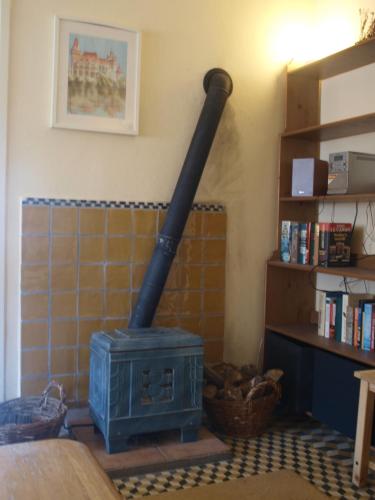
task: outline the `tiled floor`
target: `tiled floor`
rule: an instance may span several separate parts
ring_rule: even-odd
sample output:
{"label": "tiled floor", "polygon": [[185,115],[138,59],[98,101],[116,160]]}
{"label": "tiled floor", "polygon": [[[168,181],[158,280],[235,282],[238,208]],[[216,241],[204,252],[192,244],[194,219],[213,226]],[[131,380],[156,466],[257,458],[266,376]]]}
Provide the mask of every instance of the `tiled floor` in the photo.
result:
{"label": "tiled floor", "polygon": [[236,479],[256,474],[262,474],[281,469],[289,469],[295,471],[329,496],[342,499],[375,499],[375,474],[370,472],[367,488],[357,489],[351,482],[351,474],[353,447],[353,441],[310,419],[276,421],[268,431],[258,438],[249,440],[225,439],[232,446],[233,458],[229,460],[154,474],[149,474],[114,480],[115,484],[126,499],[157,494],[162,492],[193,487]]}

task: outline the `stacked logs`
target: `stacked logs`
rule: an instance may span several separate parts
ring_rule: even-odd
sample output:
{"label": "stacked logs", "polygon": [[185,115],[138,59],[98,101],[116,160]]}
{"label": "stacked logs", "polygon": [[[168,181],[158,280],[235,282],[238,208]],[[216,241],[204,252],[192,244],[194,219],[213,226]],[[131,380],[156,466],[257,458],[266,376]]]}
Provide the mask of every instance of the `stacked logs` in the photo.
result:
{"label": "stacked logs", "polygon": [[[232,364],[223,362],[212,366],[205,365],[204,372],[206,384],[203,390],[203,397],[210,400],[214,399],[230,401],[247,401],[255,395],[258,398],[266,396],[272,392],[272,386],[262,383],[271,380],[277,383],[283,374],[283,370],[273,369],[267,371],[262,375],[258,374],[256,368],[250,364],[244,365],[239,368]],[[252,390],[260,384],[262,384],[256,392]]]}

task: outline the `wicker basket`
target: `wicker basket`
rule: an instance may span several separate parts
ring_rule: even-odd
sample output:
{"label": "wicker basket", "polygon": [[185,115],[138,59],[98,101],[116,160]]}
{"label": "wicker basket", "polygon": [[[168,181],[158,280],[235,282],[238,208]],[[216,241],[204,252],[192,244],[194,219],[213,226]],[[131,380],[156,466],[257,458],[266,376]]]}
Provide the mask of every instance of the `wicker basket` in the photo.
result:
{"label": "wicker basket", "polygon": [[[1,404],[0,405],[0,445],[57,437],[64,420],[67,408],[64,403],[65,397],[63,386],[52,381],[48,385],[40,397],[29,397],[13,399]],[[49,397],[49,392],[56,387],[59,391],[59,399]]]}
{"label": "wicker basket", "polygon": [[[279,384],[271,380],[267,380],[254,387],[250,392],[246,400],[234,401],[204,398],[204,406],[210,420],[217,429],[227,435],[235,437],[246,438],[254,437],[259,435],[266,429],[273,411],[281,395],[281,389]],[[266,394],[261,397],[260,394]]]}

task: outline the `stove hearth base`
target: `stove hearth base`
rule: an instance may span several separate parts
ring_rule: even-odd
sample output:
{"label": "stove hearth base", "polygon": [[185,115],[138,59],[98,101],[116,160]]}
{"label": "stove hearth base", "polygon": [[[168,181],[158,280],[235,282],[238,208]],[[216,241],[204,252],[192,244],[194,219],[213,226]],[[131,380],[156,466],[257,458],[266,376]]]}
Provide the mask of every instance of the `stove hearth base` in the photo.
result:
{"label": "stove hearth base", "polygon": [[196,441],[201,422],[202,412],[203,356],[202,338],[179,329],[163,328],[146,328],[140,329],[116,330],[110,333],[100,332],[92,335],[90,347],[90,381],[89,398],[90,414],[96,427],[104,436],[107,453],[116,453],[128,450],[128,441],[131,436],[167,430],[179,429],[181,442]]}

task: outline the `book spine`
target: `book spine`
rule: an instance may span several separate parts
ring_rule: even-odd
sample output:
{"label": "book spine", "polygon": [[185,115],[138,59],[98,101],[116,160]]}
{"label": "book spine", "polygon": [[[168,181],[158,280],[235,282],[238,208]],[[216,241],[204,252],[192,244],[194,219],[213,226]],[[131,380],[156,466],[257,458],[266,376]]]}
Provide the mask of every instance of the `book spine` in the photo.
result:
{"label": "book spine", "polygon": [[331,299],[330,306],[330,323],[329,338],[333,339],[334,337],[335,339],[335,330],[336,310],[336,299]]}
{"label": "book spine", "polygon": [[315,227],[315,223],[311,223],[310,232],[310,236],[309,241],[310,239],[309,246],[309,257],[308,261],[310,265],[313,265],[314,253],[314,241]]}
{"label": "book spine", "polygon": [[324,337],[325,335],[325,327],[326,297],[326,293],[322,291],[318,291],[318,297],[317,301],[318,305],[318,335]]}
{"label": "book spine", "polygon": [[347,322],[348,299],[348,294],[343,292],[342,296],[341,313],[341,342],[344,343],[348,343],[347,336],[348,329]]}
{"label": "book spine", "polygon": [[294,264],[296,264],[298,260],[299,240],[299,226],[298,222],[291,222],[291,255],[290,262]]}
{"label": "book spine", "polygon": [[306,252],[305,263],[308,264],[309,264],[310,260],[310,252],[311,234],[311,226],[312,226],[311,222],[309,222],[307,223],[306,242]]}
{"label": "book spine", "polygon": [[329,232],[329,228],[330,224],[328,223],[321,223],[320,225],[319,244],[319,256],[318,261],[319,265],[324,266],[322,267],[327,267],[328,259],[328,254]]}
{"label": "book spine", "polygon": [[327,338],[329,338],[330,330],[330,302],[328,298],[326,298],[325,307],[325,332],[324,336]]}
{"label": "book spine", "polygon": [[370,351],[371,347],[371,326],[372,314],[373,304],[367,302],[364,306],[362,315],[362,348],[367,351]]}
{"label": "book spine", "polygon": [[334,336],[336,341],[341,342],[342,334],[342,309],[343,299],[342,294],[338,294],[336,298],[335,311],[335,332]]}
{"label": "book spine", "polygon": [[306,258],[307,254],[307,223],[300,223],[299,226],[299,240],[298,253],[298,257],[297,262],[300,264],[306,264],[307,262]]}
{"label": "book spine", "polygon": [[359,311],[359,307],[355,307],[354,310],[353,332],[353,345],[356,349],[358,346],[358,321]]}
{"label": "book spine", "polygon": [[354,312],[353,307],[348,305],[347,309],[346,310],[346,343],[350,345],[354,345],[353,340],[353,336],[354,316]]}
{"label": "book spine", "polygon": [[358,307],[358,311],[357,330],[357,347],[360,348],[361,348],[362,344],[362,308],[360,307]]}
{"label": "book spine", "polygon": [[290,263],[291,257],[291,221],[281,221],[281,229],[280,252],[280,258],[282,262]]}
{"label": "book spine", "polygon": [[373,351],[374,351],[375,345],[375,307],[372,308],[371,327],[371,337],[370,350]]}
{"label": "book spine", "polygon": [[315,266],[317,266],[319,262],[319,241],[320,227],[319,223],[315,223],[314,228],[314,245],[313,260],[312,264]]}

